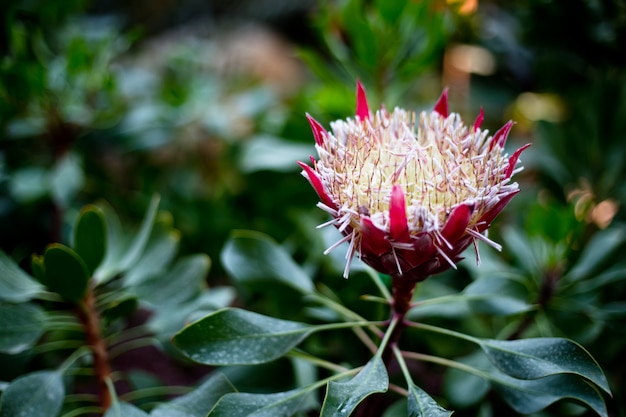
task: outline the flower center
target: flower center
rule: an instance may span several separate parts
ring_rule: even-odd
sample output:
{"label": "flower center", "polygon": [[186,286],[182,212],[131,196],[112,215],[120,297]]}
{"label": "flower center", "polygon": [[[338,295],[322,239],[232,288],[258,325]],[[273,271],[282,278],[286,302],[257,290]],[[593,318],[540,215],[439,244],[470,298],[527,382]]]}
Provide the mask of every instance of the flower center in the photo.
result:
{"label": "flower center", "polygon": [[463,202],[472,202],[479,208],[489,204],[490,199],[497,199],[503,173],[498,173],[504,165],[500,149],[488,149],[485,140],[488,132],[471,131],[462,123],[458,114],[452,113],[446,119],[435,112],[420,114],[417,133],[415,127],[415,114],[396,108],[390,116],[383,110],[377,112],[373,118],[363,122],[350,119],[337,121],[331,124],[333,132],[318,149],[320,156],[317,169],[337,206],[345,214],[350,213],[352,222],[358,223],[359,215],[368,215],[383,231],[388,227],[391,190],[394,185],[400,185],[406,194],[408,228],[413,232],[430,231],[441,228],[453,207]]}

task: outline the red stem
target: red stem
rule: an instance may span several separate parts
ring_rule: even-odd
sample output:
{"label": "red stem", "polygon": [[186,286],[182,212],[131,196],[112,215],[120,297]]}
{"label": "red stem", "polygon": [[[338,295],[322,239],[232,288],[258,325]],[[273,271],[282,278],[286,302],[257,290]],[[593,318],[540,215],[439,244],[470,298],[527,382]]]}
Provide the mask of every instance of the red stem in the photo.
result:
{"label": "red stem", "polygon": [[79,316],[85,331],[86,341],[92,352],[100,406],[106,411],[111,405],[112,401],[112,397],[107,384],[107,380],[110,379],[111,371],[106,344],[102,336],[100,325],[100,317],[96,308],[95,295],[92,287],[89,285],[87,291],[79,306]]}

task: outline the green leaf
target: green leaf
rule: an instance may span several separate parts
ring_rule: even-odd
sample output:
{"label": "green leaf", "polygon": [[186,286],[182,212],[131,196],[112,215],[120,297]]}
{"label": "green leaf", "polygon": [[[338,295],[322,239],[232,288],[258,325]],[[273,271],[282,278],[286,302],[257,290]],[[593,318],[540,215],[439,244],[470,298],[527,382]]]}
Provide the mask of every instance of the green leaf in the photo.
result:
{"label": "green leaf", "polygon": [[104,259],[94,273],[94,279],[99,283],[105,282],[120,273],[129,270],[137,263],[144,252],[154,224],[158,206],[160,200],[158,196],[154,196],[151,201],[138,232],[133,237],[127,236],[123,233],[121,225],[118,217],[114,210],[108,205],[102,202],[98,205],[104,214],[106,219],[107,240],[107,249]]}
{"label": "green leaf", "polygon": [[224,395],[210,412],[207,417],[287,417],[292,416],[298,412],[308,408],[308,398],[311,392],[311,388],[303,388],[280,393],[266,394],[238,393],[231,393]]}
{"label": "green leaf", "polygon": [[73,247],[76,252],[84,261],[90,275],[92,274],[104,258],[106,250],[107,240],[106,219],[101,209],[93,205],[89,205],[84,207],[79,215],[74,231],[74,236]]}
{"label": "green leaf", "polygon": [[211,264],[210,259],[207,255],[200,254],[180,258],[177,262],[168,272],[154,276],[136,287],[131,289],[132,293],[136,294],[139,298],[156,306],[171,306],[181,304],[189,300],[194,296],[198,295],[201,290],[206,287],[205,281]]}
{"label": "green leaf", "polygon": [[309,293],[313,291],[312,281],[305,271],[270,237],[262,233],[240,230],[233,233],[222,251],[221,260],[225,268],[234,279],[240,283],[245,284],[275,280],[291,287],[303,293]]}
{"label": "green leaf", "polygon": [[0,250],[0,300],[14,302],[22,302],[30,300],[36,297],[39,293],[43,291],[43,287],[30,276],[26,273],[8,256],[4,252]]}
{"label": "green leaf", "polygon": [[528,414],[537,412],[562,399],[572,399],[587,405],[602,417],[608,417],[603,397],[596,389],[582,379],[572,374],[564,374],[552,375],[544,378],[532,380],[519,380],[497,373],[492,381],[494,388],[510,406],[519,413]]}
{"label": "green leaf", "polygon": [[96,282],[101,283],[110,279],[120,271],[119,264],[126,248],[126,241],[123,234],[119,218],[111,206],[104,202],[99,202],[98,206],[102,211],[105,217],[107,234],[106,241],[107,243],[105,256],[103,260],[96,270],[93,275]]}
{"label": "green leaf", "polygon": [[526,295],[524,287],[517,281],[500,277],[489,277],[476,280],[466,287],[463,292],[468,298],[468,304],[472,311],[480,313],[496,315],[512,315],[528,311],[534,307],[523,301]]}
{"label": "green leaf", "polygon": [[122,402],[114,402],[104,415],[104,417],[149,417],[148,413],[133,405],[128,403]]}
{"label": "green leaf", "polygon": [[445,409],[442,407],[422,389],[411,383],[409,387],[408,406],[408,417],[449,417],[453,412]]}
{"label": "green leaf", "polygon": [[480,340],[480,345],[491,361],[499,370],[514,378],[527,380],[536,379],[556,374],[574,374],[589,380],[610,394],[610,388],[602,370],[597,363],[585,349],[571,340],[560,338],[531,338],[525,339],[508,341],[494,340]]}
{"label": "green leaf", "polygon": [[[487,379],[480,376],[451,367],[447,370],[444,381],[444,395],[449,401],[451,407],[463,409],[470,407],[482,402],[485,396],[490,391],[490,385]],[[487,367],[491,365],[488,359],[481,350],[477,350],[471,354],[456,360],[471,367],[478,367],[483,368],[486,361]]]}
{"label": "green leaf", "polygon": [[54,371],[37,371],[20,377],[11,382],[5,390],[0,398],[0,417],[14,417],[18,416],[39,417],[53,417],[58,415],[64,400],[65,392],[61,373]]}
{"label": "green leaf", "polygon": [[272,318],[248,311],[234,308],[226,308],[211,314],[187,326],[174,336],[173,342],[182,352],[193,360],[201,363],[215,365],[258,364],[273,360],[282,356],[298,344],[314,329],[310,326],[300,323]]}
{"label": "green leaf", "polygon": [[154,224],[160,200],[160,196],[154,195],[151,200],[139,230],[135,236],[132,242],[125,252],[125,256],[120,260],[120,269],[124,271],[131,267],[134,263],[138,261],[144,250],[150,236],[152,228]]}
{"label": "green leaf", "polygon": [[34,304],[8,304],[0,303],[0,353],[16,354],[31,348],[39,340],[45,329],[45,314],[44,310]]}
{"label": "green leaf", "polygon": [[360,372],[348,381],[333,381],[329,382],[320,417],[336,417],[349,416],[359,403],[366,397],[374,393],[383,393],[387,391],[389,383],[388,375],[384,364],[382,360],[379,356],[374,356],[363,368]]}
{"label": "green leaf", "polygon": [[298,165],[293,162],[297,160],[305,160],[312,153],[313,145],[296,143],[276,137],[267,135],[259,135],[251,138],[242,144],[243,148],[239,165],[243,173],[250,173],[265,170],[280,172],[292,172],[298,170]]}
{"label": "green leaf", "polygon": [[174,308],[160,309],[156,309],[147,324],[150,330],[156,334],[159,338],[171,340],[172,336],[182,328],[186,324],[201,318],[208,314],[231,305],[236,296],[235,290],[229,286],[220,286],[207,291],[203,291],[199,296],[182,304],[178,305]]}
{"label": "green leaf", "polygon": [[48,246],[44,254],[44,261],[47,285],[49,289],[59,294],[65,299],[69,301],[76,302],[82,298],[86,291],[89,280],[89,275],[86,267],[83,261],[78,254],[68,247],[61,244],[56,243]]}
{"label": "green leaf", "polygon": [[374,3],[379,13],[389,24],[393,25],[397,24],[397,21],[401,16],[406,4],[406,0],[376,0]]}
{"label": "green leaf", "polygon": [[573,268],[562,278],[566,282],[570,282],[579,280],[590,275],[593,271],[619,248],[623,245],[626,240],[626,232],[624,228],[612,227],[595,233],[591,239],[587,244],[583,252]]}
{"label": "green leaf", "polygon": [[160,404],[151,412],[150,417],[206,417],[209,412],[223,395],[236,391],[228,379],[221,373],[217,373],[191,392],[181,397],[175,399],[167,403]]}
{"label": "green leaf", "polygon": [[180,232],[172,228],[172,221],[171,214],[167,212],[160,212],[153,227],[151,235],[144,251],[140,259],[129,268],[124,277],[125,283],[132,286],[140,283],[146,279],[167,269],[168,264],[173,260],[176,254],[180,240]]}

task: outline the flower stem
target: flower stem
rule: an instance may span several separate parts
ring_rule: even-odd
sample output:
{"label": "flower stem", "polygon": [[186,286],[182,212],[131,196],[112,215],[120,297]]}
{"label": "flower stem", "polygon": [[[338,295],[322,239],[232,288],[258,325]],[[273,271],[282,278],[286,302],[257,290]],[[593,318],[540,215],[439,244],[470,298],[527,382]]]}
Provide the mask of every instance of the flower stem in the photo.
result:
{"label": "flower stem", "polygon": [[[410,279],[406,279],[399,277],[392,278],[392,287],[391,318],[384,337],[377,355],[380,355],[389,375],[394,357],[394,350],[396,350],[401,335],[407,324],[405,320],[406,315],[411,307],[411,302],[417,281]],[[385,406],[380,395],[372,395],[364,400],[357,409],[355,415],[359,417],[372,417],[381,415],[382,411]]]}
{"label": "flower stem", "polygon": [[105,412],[112,405],[112,397],[107,385],[107,381],[111,375],[111,371],[106,344],[102,335],[100,325],[100,317],[96,307],[94,291],[92,286],[88,286],[87,290],[85,295],[79,304],[78,312],[79,318],[83,326],[85,333],[86,342],[91,350],[93,357],[93,364],[97,382],[97,389],[100,405]]}

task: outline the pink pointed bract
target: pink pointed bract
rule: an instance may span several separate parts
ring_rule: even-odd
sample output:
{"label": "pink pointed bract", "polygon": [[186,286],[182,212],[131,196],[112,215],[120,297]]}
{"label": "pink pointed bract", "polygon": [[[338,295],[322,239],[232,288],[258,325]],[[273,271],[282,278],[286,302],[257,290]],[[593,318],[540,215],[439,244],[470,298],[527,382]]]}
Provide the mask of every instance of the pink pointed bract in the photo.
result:
{"label": "pink pointed bract", "polygon": [[370,110],[363,86],[357,81],[356,117],[332,122],[329,132],[307,114],[314,136],[319,159],[312,159],[313,167],[301,162],[302,171],[320,198],[318,206],[333,216],[331,222],[344,236],[331,250],[340,243],[349,242],[348,260],[344,273],[347,278],[351,259],[355,254],[379,272],[417,281],[452,267],[461,259],[461,253],[471,244],[481,240],[498,249],[500,245],[488,239],[486,233],[493,220],[519,190],[518,184],[511,181],[511,177],[523,168],[517,166],[520,155],[529,145],[522,146],[510,156],[504,153],[504,145],[514,122],[508,122],[492,136],[480,127],[484,116],[482,110],[472,125],[465,125],[457,113],[449,113],[446,89],[431,112],[422,112],[419,116],[397,107],[391,114],[382,108],[374,113]]}

